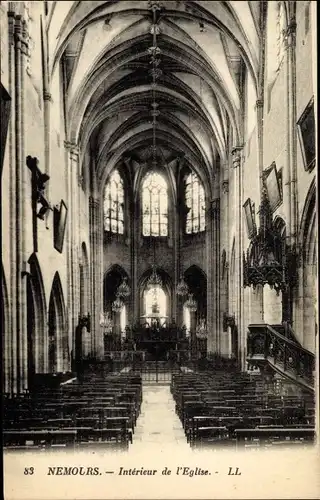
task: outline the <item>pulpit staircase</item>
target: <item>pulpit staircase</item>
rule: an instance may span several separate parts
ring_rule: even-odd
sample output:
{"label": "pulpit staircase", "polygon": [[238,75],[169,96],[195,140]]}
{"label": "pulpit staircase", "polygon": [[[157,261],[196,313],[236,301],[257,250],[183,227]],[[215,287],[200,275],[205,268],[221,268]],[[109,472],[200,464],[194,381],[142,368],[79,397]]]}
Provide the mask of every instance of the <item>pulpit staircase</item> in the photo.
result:
{"label": "pulpit staircase", "polygon": [[250,324],[247,340],[247,361],[249,369],[259,368],[262,373],[267,372],[280,375],[289,381],[298,386],[303,390],[311,393],[315,392],[314,382],[315,360],[315,355],[311,352],[303,347],[296,337],[290,325],[285,323],[279,325],[257,324]]}

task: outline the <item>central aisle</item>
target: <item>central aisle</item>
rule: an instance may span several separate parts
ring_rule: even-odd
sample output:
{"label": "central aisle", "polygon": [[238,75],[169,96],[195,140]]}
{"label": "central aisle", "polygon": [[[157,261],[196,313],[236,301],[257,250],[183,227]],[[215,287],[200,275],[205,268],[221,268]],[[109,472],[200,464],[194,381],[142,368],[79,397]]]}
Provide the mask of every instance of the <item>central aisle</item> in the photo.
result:
{"label": "central aisle", "polygon": [[133,438],[133,444],[129,447],[136,452],[139,447],[143,448],[147,445],[157,445],[162,449],[178,445],[181,451],[186,451],[191,449],[187,441],[182,426],[178,417],[175,412],[175,404],[170,391],[170,387],[165,385],[143,385],[143,398],[140,416],[138,417],[137,424]]}

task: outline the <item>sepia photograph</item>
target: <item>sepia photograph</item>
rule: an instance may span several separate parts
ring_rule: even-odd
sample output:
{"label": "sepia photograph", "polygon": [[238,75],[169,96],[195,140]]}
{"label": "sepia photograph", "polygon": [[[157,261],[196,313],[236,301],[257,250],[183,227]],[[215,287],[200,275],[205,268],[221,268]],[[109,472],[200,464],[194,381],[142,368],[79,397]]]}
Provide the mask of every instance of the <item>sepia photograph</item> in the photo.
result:
{"label": "sepia photograph", "polygon": [[2,435],[4,470],[4,495],[6,500],[275,499],[320,499],[317,164],[316,134],[317,104],[317,4],[314,0],[182,1],[61,1],[0,1],[0,130],[2,258],[1,269]]}

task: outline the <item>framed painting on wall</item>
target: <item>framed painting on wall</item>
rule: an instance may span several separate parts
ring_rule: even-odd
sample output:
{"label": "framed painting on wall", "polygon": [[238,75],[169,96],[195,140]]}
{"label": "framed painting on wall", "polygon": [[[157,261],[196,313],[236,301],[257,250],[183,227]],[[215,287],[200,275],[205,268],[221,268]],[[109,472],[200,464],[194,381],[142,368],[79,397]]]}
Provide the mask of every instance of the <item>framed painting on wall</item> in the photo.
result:
{"label": "framed painting on wall", "polygon": [[67,214],[68,209],[64,201],[61,199],[60,208],[55,207],[54,210],[54,247],[58,252],[62,253],[66,226]]}
{"label": "framed painting on wall", "polygon": [[256,227],[253,208],[250,198],[248,198],[244,204],[243,206],[245,215],[247,230],[248,238],[251,239],[256,235]]}

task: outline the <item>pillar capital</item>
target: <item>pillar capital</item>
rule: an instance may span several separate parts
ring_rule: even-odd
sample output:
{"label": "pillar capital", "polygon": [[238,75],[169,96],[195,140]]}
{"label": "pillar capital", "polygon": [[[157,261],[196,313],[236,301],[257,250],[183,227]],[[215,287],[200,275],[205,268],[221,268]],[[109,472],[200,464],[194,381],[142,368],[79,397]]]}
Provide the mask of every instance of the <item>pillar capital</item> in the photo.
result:
{"label": "pillar capital", "polygon": [[229,181],[230,180],[226,179],[222,181],[222,190],[223,194],[227,194],[229,191]]}
{"label": "pillar capital", "polygon": [[232,148],[231,152],[232,158],[233,168],[237,168],[241,166],[241,151],[243,150],[243,146],[236,146]]}
{"label": "pillar capital", "polygon": [[220,198],[216,198],[212,200],[211,200],[210,204],[209,213],[211,217],[211,218],[215,219],[219,217],[220,211]]}
{"label": "pillar capital", "polygon": [[100,203],[99,199],[96,198],[92,196],[89,196],[89,206],[93,208],[99,208],[100,204]]}
{"label": "pillar capital", "polygon": [[297,24],[295,20],[291,19],[286,29],[284,32],[283,37],[286,50],[287,49],[291,47],[295,46],[296,40],[296,30]]}
{"label": "pillar capital", "polygon": [[70,158],[76,161],[78,160],[79,154],[79,147],[76,143],[68,141],[64,141],[64,145],[65,149],[69,152],[70,156]]}
{"label": "pillar capital", "polygon": [[43,93],[43,97],[44,101],[46,101],[53,102],[51,93],[47,91],[44,91]]}

